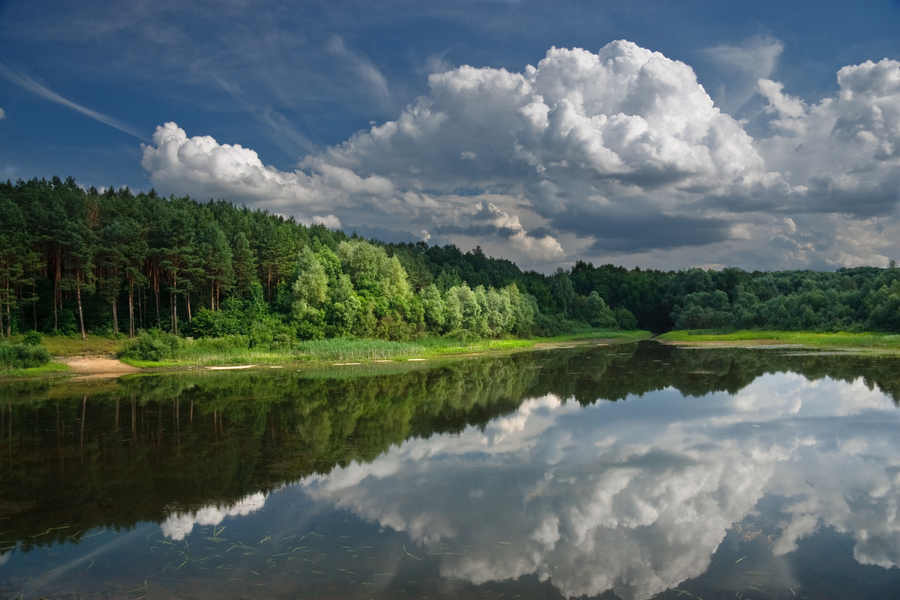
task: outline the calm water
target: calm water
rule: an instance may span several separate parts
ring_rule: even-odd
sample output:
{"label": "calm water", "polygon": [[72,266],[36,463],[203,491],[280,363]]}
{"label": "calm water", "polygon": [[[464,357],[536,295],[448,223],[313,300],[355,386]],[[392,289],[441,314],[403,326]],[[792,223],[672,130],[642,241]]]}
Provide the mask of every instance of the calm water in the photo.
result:
{"label": "calm water", "polygon": [[0,385],[0,597],[33,598],[623,598],[900,598],[900,360],[777,350],[679,349],[644,343],[622,346],[582,347],[436,365],[351,367],[319,373],[269,369],[248,372],[186,373],[108,381]]}

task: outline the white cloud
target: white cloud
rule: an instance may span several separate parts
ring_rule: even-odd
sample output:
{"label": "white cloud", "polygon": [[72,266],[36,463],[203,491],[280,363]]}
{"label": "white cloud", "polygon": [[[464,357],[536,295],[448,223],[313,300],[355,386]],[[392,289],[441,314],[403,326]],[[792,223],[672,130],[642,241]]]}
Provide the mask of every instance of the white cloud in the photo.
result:
{"label": "white cloud", "polygon": [[0,120],[2,120],[6,118],[6,116],[5,112],[1,107],[0,110]]}
{"label": "white cloud", "polygon": [[877,63],[869,61],[859,65],[842,67],[837,78],[840,90],[836,96],[823,99],[819,104],[809,105],[783,92],[783,84],[764,79],[759,80],[759,91],[768,101],[767,110],[776,116],[771,123],[777,134],[758,142],[758,146],[769,163],[778,165],[787,181],[797,187],[797,204],[810,212],[839,213],[868,217],[893,214],[900,196],[900,62],[885,59]]}
{"label": "white cloud", "polygon": [[[737,120],[717,108],[688,65],[621,40],[594,53],[580,49],[551,49],[543,60],[521,72],[464,66],[429,75],[430,92],[403,109],[398,118],[357,133],[345,142],[301,159],[298,170],[286,172],[264,165],[254,151],[201,136],[191,138],[173,122],[157,130],[152,145],[145,146],[143,163],[155,185],[167,192],[219,197],[300,215],[324,214],[349,227],[364,223],[372,230],[425,231],[436,243],[456,242],[465,247],[480,245],[529,267],[616,255],[649,261],[671,261],[677,252],[693,263],[719,263],[729,254],[737,265],[769,253],[775,228],[787,246],[797,245],[797,252],[779,255],[786,268],[883,262],[896,251],[894,211],[900,186],[900,101],[896,60],[845,67],[839,73],[840,94],[811,105],[785,92],[785,85],[761,77],[753,88],[767,99],[774,136],[754,140]],[[783,45],[762,37],[741,48],[715,48],[724,63],[742,64],[754,75],[770,74]],[[373,89],[380,88],[384,76],[339,38],[333,38],[329,49],[368,72]],[[472,221],[487,205],[497,215],[484,224]],[[797,224],[795,231],[781,230],[786,218]],[[843,235],[848,226],[863,235]],[[814,222],[815,231],[802,228],[805,222]]]}

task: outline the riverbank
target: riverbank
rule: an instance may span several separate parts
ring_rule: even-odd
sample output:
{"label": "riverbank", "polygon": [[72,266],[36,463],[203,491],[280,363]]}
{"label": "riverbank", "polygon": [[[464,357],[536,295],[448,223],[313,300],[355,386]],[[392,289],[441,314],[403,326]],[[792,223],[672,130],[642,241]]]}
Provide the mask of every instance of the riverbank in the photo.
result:
{"label": "riverbank", "polygon": [[337,339],[302,342],[294,347],[279,350],[218,347],[187,341],[174,357],[159,362],[125,358],[120,360],[114,357],[125,341],[91,336],[87,340],[47,337],[43,341],[53,355],[53,362],[38,368],[0,372],[0,379],[68,376],[117,377],[122,375],[194,369],[249,368],[255,366],[300,368],[355,364],[411,362],[489,354],[494,355],[581,343],[620,343],[650,339],[653,335],[645,330],[617,331],[590,329],[566,335],[549,338],[462,341],[448,338],[428,338],[412,342],[394,342],[382,340],[357,340]]}
{"label": "riverbank", "polygon": [[821,333],[802,331],[743,330],[731,332],[723,332],[688,330],[680,330],[666,333],[653,338],[664,343],[688,346],[743,347],[781,345],[793,345],[821,349],[832,349],[900,353],[900,335],[869,332],[862,333],[836,332]]}

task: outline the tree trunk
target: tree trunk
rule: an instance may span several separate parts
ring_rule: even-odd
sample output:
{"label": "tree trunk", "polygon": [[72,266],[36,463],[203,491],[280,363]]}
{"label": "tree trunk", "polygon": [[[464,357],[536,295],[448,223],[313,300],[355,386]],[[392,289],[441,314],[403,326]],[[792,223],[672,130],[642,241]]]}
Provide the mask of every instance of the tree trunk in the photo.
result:
{"label": "tree trunk", "polygon": [[77,279],[76,288],[77,302],[81,332],[82,340],[86,339],[85,327],[84,326],[83,313],[81,295],[81,276],[79,275]]}
{"label": "tree trunk", "polygon": [[54,330],[58,330],[58,303],[61,304],[60,299],[60,290],[61,268],[60,262],[61,258],[60,256],[61,252],[60,245],[56,245],[55,261],[54,284],[54,298],[53,302],[54,318]]}
{"label": "tree trunk", "polygon": [[172,331],[177,337],[178,333],[177,308],[177,278],[173,276],[173,286],[171,294],[171,304],[172,326]]}
{"label": "tree trunk", "polygon": [[154,269],[154,290],[156,302],[157,329],[161,329],[160,302],[160,289],[159,278],[158,274]]}
{"label": "tree trunk", "polygon": [[191,304],[191,300],[190,293],[187,293],[186,297],[187,307],[187,311],[188,315],[189,323],[192,322]]}
{"label": "tree trunk", "polygon": [[118,324],[117,309],[117,299],[114,299],[112,303],[113,323],[113,327],[114,333],[116,336],[119,332]]}
{"label": "tree trunk", "polygon": [[129,285],[128,303],[129,309],[129,337],[134,339],[134,303],[133,282],[130,282]]}

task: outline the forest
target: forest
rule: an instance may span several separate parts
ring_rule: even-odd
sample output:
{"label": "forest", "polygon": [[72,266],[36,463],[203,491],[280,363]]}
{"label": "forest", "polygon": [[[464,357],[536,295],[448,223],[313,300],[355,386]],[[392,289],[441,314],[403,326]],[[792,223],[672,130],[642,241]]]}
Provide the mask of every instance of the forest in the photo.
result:
{"label": "forest", "polygon": [[129,189],[83,190],[72,177],[0,183],[0,330],[6,338],[31,331],[54,335],[135,337],[145,331],[192,338],[229,337],[249,346],[289,346],[300,341],[333,338],[412,340],[428,336],[452,336],[464,339],[560,335],[577,327],[629,330],[639,328],[659,333],[675,329],[750,329],[900,332],[900,269],[863,267],[823,271],[746,272],[740,269],[659,271],[580,262],[550,274],[522,270],[509,260],[487,257],[479,247],[465,253],[456,246],[419,243],[384,243],[263,211],[236,206],[224,200],[197,201],[188,197],[161,197],[153,190],[134,194]]}

